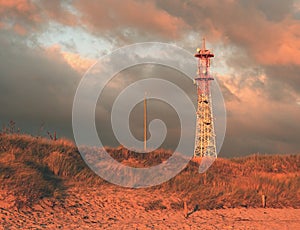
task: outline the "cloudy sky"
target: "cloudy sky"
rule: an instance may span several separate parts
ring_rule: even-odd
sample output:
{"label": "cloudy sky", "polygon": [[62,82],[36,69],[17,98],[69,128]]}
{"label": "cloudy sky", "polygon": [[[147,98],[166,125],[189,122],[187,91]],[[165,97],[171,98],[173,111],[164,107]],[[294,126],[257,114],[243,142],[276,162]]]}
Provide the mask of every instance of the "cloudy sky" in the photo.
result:
{"label": "cloudy sky", "polygon": [[[16,121],[21,130],[36,135],[45,135],[46,131],[57,131],[58,135],[72,138],[72,105],[77,86],[86,70],[102,56],[120,47],[138,42],[155,41],[175,44],[191,52],[201,45],[201,38],[205,36],[216,57],[213,63],[213,71],[221,87],[225,99],[227,111],[227,131],[224,144],[220,155],[224,157],[245,155],[258,152],[263,153],[300,153],[300,0],[148,0],[50,0],[0,0],[0,121],[3,126],[10,120]],[[104,124],[101,135],[106,136],[106,144],[114,145],[115,141],[108,134],[110,129]],[[137,68],[124,73],[123,77],[134,78],[145,73]],[[176,74],[173,70],[168,71],[162,68],[156,68],[155,74],[167,75]],[[174,122],[166,121],[175,134],[178,123],[175,118]],[[161,112],[156,106],[163,106],[153,102],[153,111]],[[166,107],[166,112],[160,116],[165,117],[169,113],[175,113]],[[142,133],[137,129],[137,136]]]}

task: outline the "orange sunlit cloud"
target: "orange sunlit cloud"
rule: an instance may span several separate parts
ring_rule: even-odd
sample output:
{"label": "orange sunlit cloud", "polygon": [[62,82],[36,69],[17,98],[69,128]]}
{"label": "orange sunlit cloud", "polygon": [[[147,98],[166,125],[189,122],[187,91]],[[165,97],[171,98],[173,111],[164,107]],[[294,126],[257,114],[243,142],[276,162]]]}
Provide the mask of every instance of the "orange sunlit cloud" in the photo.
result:
{"label": "orange sunlit cloud", "polygon": [[[286,20],[280,25],[273,25],[272,32],[273,30],[274,35],[267,40],[263,40],[266,42],[260,44],[258,50],[255,50],[255,43],[253,44],[253,48],[252,52],[259,62],[266,65],[272,65],[276,64],[283,65],[291,64],[300,65],[300,50],[297,48],[300,47],[300,42],[299,38],[300,34],[300,24],[290,20]],[[260,42],[258,41],[256,44]]]}
{"label": "orange sunlit cloud", "polygon": [[92,65],[96,63],[96,60],[92,59],[84,58],[82,57],[78,54],[67,52],[61,52],[62,55],[67,63],[74,69],[78,72],[82,74],[86,72]]}
{"label": "orange sunlit cloud", "polygon": [[6,10],[14,9],[20,12],[29,12],[36,8],[34,6],[29,0],[0,0],[0,12],[4,12],[2,11]]}
{"label": "orange sunlit cloud", "polygon": [[52,46],[47,48],[46,49],[46,50],[49,56],[54,57],[60,56],[68,65],[76,71],[81,74],[84,74],[92,65],[96,63],[97,60],[93,59],[85,58],[80,56],[80,54],[63,51],[61,49],[60,45],[56,44]]}
{"label": "orange sunlit cloud", "polygon": [[[81,13],[83,22],[93,29],[100,31],[104,29],[131,28],[138,28],[145,29],[149,32],[154,32],[169,37],[178,37],[181,29],[186,26],[182,19],[171,15],[165,11],[157,8],[153,2],[140,2],[132,0],[126,0],[122,1],[114,0],[104,0],[100,5],[98,1],[92,0],[87,5],[85,1],[76,1],[75,6]],[[105,4],[105,8],[101,7]]]}

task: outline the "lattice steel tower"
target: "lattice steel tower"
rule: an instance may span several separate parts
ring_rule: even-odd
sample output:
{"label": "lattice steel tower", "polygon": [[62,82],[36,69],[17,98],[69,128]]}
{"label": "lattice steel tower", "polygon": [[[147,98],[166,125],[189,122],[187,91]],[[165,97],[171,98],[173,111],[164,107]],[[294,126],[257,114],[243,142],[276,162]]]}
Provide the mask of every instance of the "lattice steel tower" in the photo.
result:
{"label": "lattice steel tower", "polygon": [[217,157],[216,148],[216,143],[214,127],[214,119],[212,106],[211,87],[211,83],[214,79],[210,73],[210,59],[214,57],[213,53],[206,49],[205,39],[203,39],[202,49],[198,48],[195,57],[198,58],[198,67],[197,76],[195,79],[195,83],[197,87],[197,91],[198,97],[197,101],[198,105],[197,110],[197,117],[196,130],[195,143],[194,158],[200,158],[204,156],[210,156]]}

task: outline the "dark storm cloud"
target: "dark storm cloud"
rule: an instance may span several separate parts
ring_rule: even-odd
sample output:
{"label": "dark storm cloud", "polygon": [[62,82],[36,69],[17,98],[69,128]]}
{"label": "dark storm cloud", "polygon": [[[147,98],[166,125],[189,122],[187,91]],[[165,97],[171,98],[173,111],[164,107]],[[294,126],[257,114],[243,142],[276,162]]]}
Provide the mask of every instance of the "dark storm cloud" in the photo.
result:
{"label": "dark storm cloud", "polygon": [[286,152],[299,152],[300,147],[298,138],[300,134],[300,129],[297,119],[300,115],[299,107],[296,102],[300,87],[300,72],[299,65],[300,55],[299,51],[300,44],[299,21],[293,19],[293,1],[223,1],[214,0],[210,1],[157,1],[157,5],[161,7],[168,12],[183,19],[192,29],[201,31],[213,42],[220,42],[229,47],[233,47],[235,51],[230,55],[226,57],[228,66],[231,70],[227,77],[219,79],[227,102],[228,116],[227,134],[222,152],[224,156],[248,154],[255,152],[267,152],[271,153]]}
{"label": "dark storm cloud", "polygon": [[226,89],[231,94],[228,100],[227,92],[225,95],[228,114],[227,133],[222,151],[222,156],[243,155],[257,152],[264,153],[298,153],[299,145],[300,125],[297,119],[300,115],[300,108],[296,103],[297,97],[295,93],[286,86],[280,85],[280,82],[271,81],[263,75],[259,77],[254,75],[245,79],[243,76],[231,78],[221,77],[222,89]]}
{"label": "dark storm cloud", "polygon": [[[70,68],[58,54],[54,57],[50,55],[44,50],[36,48],[30,48],[14,35],[7,32],[1,32],[0,37],[0,67],[1,71],[0,84],[0,100],[1,108],[0,115],[2,124],[11,119],[14,120],[27,130],[33,127],[38,127],[41,123],[46,122],[47,126],[52,130],[61,130],[66,135],[70,135],[71,115],[72,102],[75,91],[80,78],[77,72]],[[11,37],[17,38],[12,42]]]}
{"label": "dark storm cloud", "polygon": [[250,1],[244,0],[240,0],[241,4],[247,7],[255,8],[265,15],[265,17],[269,20],[273,21],[277,21],[277,22],[282,20],[286,17],[290,15],[290,14],[293,9],[293,5],[294,1],[292,0],[283,1],[279,0],[254,0]]}
{"label": "dark storm cloud", "polygon": [[[38,34],[54,22],[69,26],[85,27],[86,32],[95,34],[107,40],[115,46],[151,40],[174,42],[181,40],[184,47],[186,37],[192,34],[206,35],[213,49],[216,44],[231,51],[224,57],[227,73],[217,73],[224,94],[228,111],[228,130],[222,154],[227,156],[257,152],[279,153],[296,152],[300,147],[299,141],[300,129],[298,121],[300,114],[300,106],[296,104],[300,97],[300,32],[299,9],[295,9],[300,1],[262,0],[213,0],[207,1],[189,0],[139,1],[129,0],[119,1],[115,0],[87,1],[80,0],[70,1],[31,1],[27,0],[9,1],[0,1],[0,28],[5,28],[0,32],[1,100],[1,120],[16,119],[22,120],[30,125],[45,121],[62,130],[70,130],[72,100],[79,77],[62,58],[60,52],[48,53],[45,49],[29,48],[26,40],[20,41],[20,37],[13,33],[5,32],[10,26],[16,33],[24,35]],[[108,98],[102,109],[107,113],[111,99]],[[221,58],[221,54],[216,52],[216,59]],[[131,80],[132,75],[126,77]]]}
{"label": "dark storm cloud", "polygon": [[265,66],[264,68],[268,77],[274,81],[280,84],[279,88],[280,87],[285,88],[286,85],[290,86],[291,90],[293,90],[299,94],[300,94],[300,65],[277,65],[273,66]]}

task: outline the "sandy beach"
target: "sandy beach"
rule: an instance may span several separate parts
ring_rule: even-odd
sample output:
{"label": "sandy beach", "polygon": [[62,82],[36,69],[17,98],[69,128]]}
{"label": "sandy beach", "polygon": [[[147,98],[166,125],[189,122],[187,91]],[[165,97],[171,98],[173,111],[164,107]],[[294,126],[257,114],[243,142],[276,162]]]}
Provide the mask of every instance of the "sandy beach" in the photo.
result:
{"label": "sandy beach", "polygon": [[[177,210],[171,209],[172,202],[178,201],[179,197],[167,197],[163,193],[155,192],[147,192],[143,190],[122,189],[107,185],[107,187],[101,187],[101,191],[96,188],[90,188],[84,189],[79,186],[75,186],[68,189],[67,197],[62,201],[51,199],[43,199],[36,204],[31,208],[24,208],[18,211],[13,205],[13,197],[6,196],[8,199],[1,199],[0,208],[1,229],[251,229],[255,230],[260,229],[300,229],[300,209],[285,208],[283,209],[244,208],[209,210],[200,210],[193,213],[187,218],[184,217],[183,207]],[[158,206],[149,206],[150,201],[161,201]],[[188,210],[192,210],[191,206]]]}

